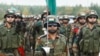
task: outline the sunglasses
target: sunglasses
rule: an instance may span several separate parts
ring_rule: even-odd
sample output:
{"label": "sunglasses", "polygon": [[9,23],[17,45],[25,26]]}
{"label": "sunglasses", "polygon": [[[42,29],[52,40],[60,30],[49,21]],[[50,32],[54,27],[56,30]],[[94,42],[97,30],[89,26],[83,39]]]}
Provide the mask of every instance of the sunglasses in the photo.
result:
{"label": "sunglasses", "polygon": [[68,24],[68,22],[63,22],[63,24]]}
{"label": "sunglasses", "polygon": [[13,16],[7,16],[7,18],[16,18]]}
{"label": "sunglasses", "polygon": [[48,27],[53,27],[51,26],[57,27],[57,24],[48,24]]}
{"label": "sunglasses", "polygon": [[98,18],[95,16],[91,16],[88,18],[92,19],[93,18]]}

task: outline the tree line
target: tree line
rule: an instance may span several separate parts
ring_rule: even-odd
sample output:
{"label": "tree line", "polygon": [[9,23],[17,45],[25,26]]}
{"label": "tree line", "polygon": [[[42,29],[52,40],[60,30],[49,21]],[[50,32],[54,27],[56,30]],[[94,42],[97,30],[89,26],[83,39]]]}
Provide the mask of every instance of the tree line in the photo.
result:
{"label": "tree line", "polygon": [[[3,19],[4,14],[5,14],[7,9],[12,8],[16,10],[16,11],[20,11],[23,13],[21,14],[28,15],[34,15],[35,14],[36,15],[44,13],[43,12],[46,8],[46,6],[35,6],[21,5],[12,5],[14,4],[10,5],[4,4],[0,4],[0,19]],[[96,4],[91,4],[91,6],[89,7],[83,7],[82,5],[70,6],[65,6],[57,7],[57,15],[62,15],[66,14],[71,15],[76,15],[80,12],[86,12],[90,10],[94,10],[97,11],[97,12],[100,17],[100,6]]]}

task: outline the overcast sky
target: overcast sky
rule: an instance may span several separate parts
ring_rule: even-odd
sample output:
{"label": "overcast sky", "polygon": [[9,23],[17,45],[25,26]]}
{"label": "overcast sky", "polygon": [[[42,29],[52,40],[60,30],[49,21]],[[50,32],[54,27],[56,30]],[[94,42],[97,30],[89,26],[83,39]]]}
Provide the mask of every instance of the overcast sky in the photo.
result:
{"label": "overcast sky", "polygon": [[[92,3],[100,5],[100,0],[56,0],[57,2],[57,6],[73,6],[81,4],[83,6],[90,6],[91,4]],[[46,4],[45,0],[0,0],[0,3],[2,3],[6,4],[4,3],[9,4],[22,5],[46,5]]]}

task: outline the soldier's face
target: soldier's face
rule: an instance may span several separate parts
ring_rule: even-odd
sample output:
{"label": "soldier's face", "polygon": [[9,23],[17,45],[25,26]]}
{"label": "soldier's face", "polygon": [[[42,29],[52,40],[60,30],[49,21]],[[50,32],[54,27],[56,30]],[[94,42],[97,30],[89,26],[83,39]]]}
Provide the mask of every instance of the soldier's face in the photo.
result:
{"label": "soldier's face", "polygon": [[85,24],[86,22],[85,18],[80,18],[79,21],[80,24]]}
{"label": "soldier's face", "polygon": [[18,17],[14,20],[17,21],[21,21],[21,18]]}
{"label": "soldier's face", "polygon": [[14,22],[15,17],[13,15],[9,15],[6,17],[6,21],[10,23]]}
{"label": "soldier's face", "polygon": [[77,21],[77,19],[74,19],[74,23],[78,22]]}
{"label": "soldier's face", "polygon": [[69,21],[67,20],[63,20],[63,24],[68,24]]}
{"label": "soldier's face", "polygon": [[59,20],[59,23],[62,24],[64,22],[61,20]]}
{"label": "soldier's face", "polygon": [[52,34],[57,32],[57,27],[58,29],[57,24],[48,24],[48,28],[47,28],[49,33],[53,33]]}
{"label": "soldier's face", "polygon": [[88,19],[89,23],[93,24],[96,23],[97,20],[96,16],[92,16],[88,17]]}

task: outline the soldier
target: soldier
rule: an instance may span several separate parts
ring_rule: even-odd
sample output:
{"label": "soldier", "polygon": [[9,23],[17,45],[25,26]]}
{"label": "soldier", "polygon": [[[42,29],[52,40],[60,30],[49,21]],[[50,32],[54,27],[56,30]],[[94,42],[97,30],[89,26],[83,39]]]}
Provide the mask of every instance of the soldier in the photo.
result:
{"label": "soldier", "polygon": [[[25,49],[24,51],[25,44],[25,40],[24,35],[26,31],[26,24],[23,20],[22,14],[19,12],[14,13],[16,14],[15,25],[17,30],[15,31],[21,34],[20,35],[22,36],[22,47],[21,45],[18,49],[19,54],[20,52],[20,56],[25,56]],[[21,49],[21,50],[20,51],[20,49]]]}
{"label": "soldier", "polygon": [[38,15],[37,20],[37,21],[35,25],[36,25],[35,29],[37,34],[36,33],[36,37],[40,37],[39,36],[44,34],[44,29],[43,31],[44,27],[43,25],[44,23],[47,19],[46,18],[49,14],[50,16],[50,12],[46,10],[46,12],[45,10],[41,16],[40,18]]}
{"label": "soldier", "polygon": [[76,24],[77,22],[77,18],[75,17],[74,18],[73,17],[74,23],[71,24]]}
{"label": "soldier", "polygon": [[24,35],[26,31],[26,24],[23,20],[22,14],[19,12],[17,12],[16,15],[15,23],[16,27],[18,27],[17,31],[21,31],[19,32]]}
{"label": "soldier", "polygon": [[0,49],[1,53],[3,53],[9,56],[9,53],[13,54],[15,56],[19,56],[19,54],[17,49],[20,45],[21,47],[21,40],[22,42],[20,34],[17,32],[15,31],[17,30],[15,25],[14,27],[14,24],[13,24],[16,17],[16,16],[13,10],[7,10],[7,13],[4,15],[5,21],[4,25],[0,26]]}
{"label": "soldier", "polygon": [[[69,17],[66,15],[64,15],[64,17],[62,21],[63,21],[63,23],[60,29],[60,33],[63,33],[67,38],[66,39],[68,40],[65,40],[69,42],[67,42],[68,44],[67,43],[68,54],[71,56],[73,56],[72,49],[72,39],[73,35],[73,31],[72,27],[73,29],[73,24],[69,24],[70,17]],[[74,18],[73,16],[71,19]]]}
{"label": "soldier", "polygon": [[69,42],[69,46],[68,44],[69,48],[69,52],[70,56],[74,56],[72,48],[72,44],[73,36],[73,30],[74,28],[77,24],[77,20],[75,16],[69,16],[67,17],[71,20],[72,18],[73,22],[74,23],[70,22],[69,23],[69,24],[67,28],[70,30],[68,30],[69,34],[69,38],[68,40]]}
{"label": "soldier", "polygon": [[[65,17],[64,15],[62,21],[63,23],[60,28],[60,34],[62,34],[67,37],[69,37],[71,28],[70,27],[68,23],[69,23],[69,19],[68,16],[65,15]],[[66,37],[66,39],[67,39],[67,38]]]}
{"label": "soldier", "polygon": [[45,21],[41,20],[41,17],[37,17],[37,23],[36,21],[35,25],[36,37],[38,37],[43,34],[44,34],[43,30],[43,26],[44,22]]}
{"label": "soldier", "polygon": [[73,55],[76,56],[80,56],[79,51],[79,47],[77,42],[80,29],[85,25],[86,21],[86,14],[83,12],[79,13],[79,14],[77,18],[77,23],[78,24],[74,25],[73,29],[73,33],[72,44]]}
{"label": "soldier", "polygon": [[[49,56],[66,56],[66,43],[65,36],[62,35],[58,33],[58,28],[59,30],[60,25],[56,20],[57,18],[55,16],[51,15],[47,17],[48,21],[44,24],[44,27],[47,28],[48,34],[42,35],[38,38],[37,42],[36,53],[38,53],[34,55],[37,56],[39,55],[40,56],[48,56],[45,54],[49,54]],[[42,48],[45,47],[49,47],[50,49],[48,51],[50,50],[51,51],[47,53],[47,52],[43,50],[46,50]]]}
{"label": "soldier", "polygon": [[85,26],[81,28],[79,35],[79,41],[80,49],[82,53],[83,56],[99,56],[99,53],[100,49],[99,51],[100,45],[99,46],[100,42],[100,26],[96,25],[97,19],[98,19],[98,15],[97,15],[96,11],[90,11],[87,16],[86,18],[87,24],[86,26],[85,24]]}
{"label": "soldier", "polygon": [[31,52],[32,50],[34,55],[35,43],[36,33],[35,29],[36,25],[35,27],[34,16],[32,15],[29,17],[29,21],[26,28],[27,28],[27,30],[25,34],[26,35],[25,38],[25,42],[26,46],[25,47],[26,51]]}
{"label": "soldier", "polygon": [[62,18],[63,20],[63,16],[58,16],[59,22],[61,26],[63,23]]}

